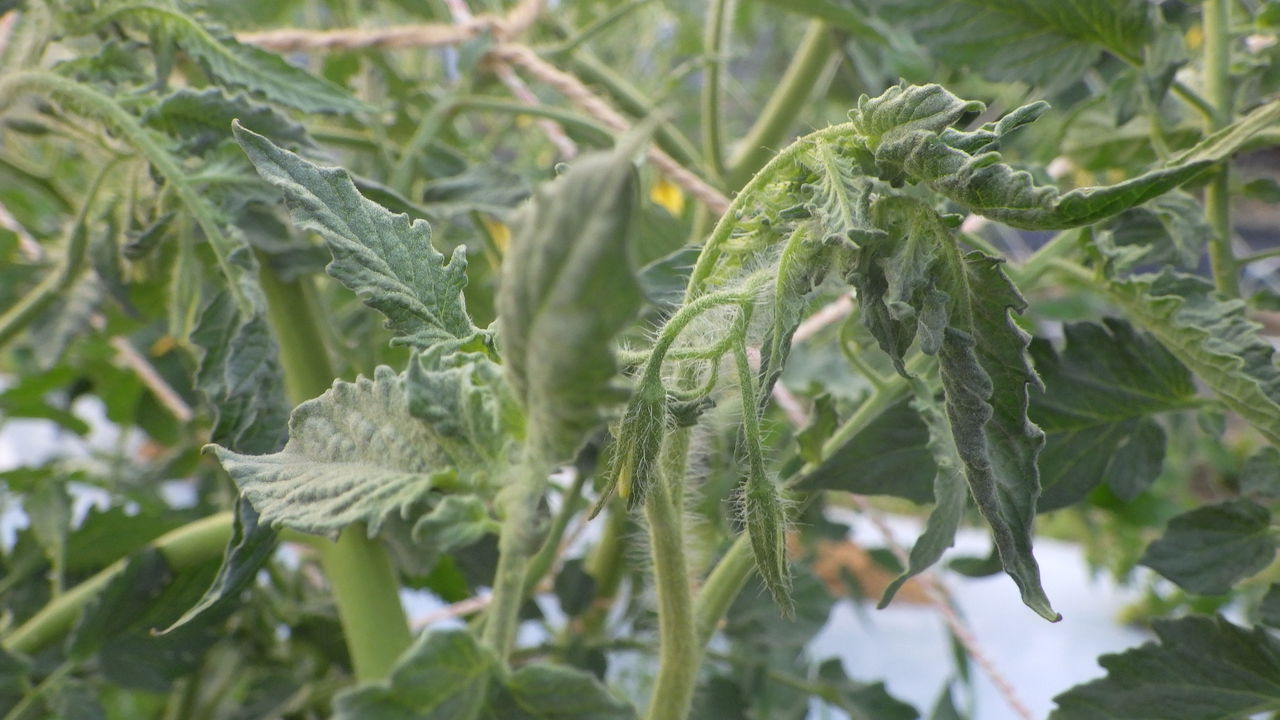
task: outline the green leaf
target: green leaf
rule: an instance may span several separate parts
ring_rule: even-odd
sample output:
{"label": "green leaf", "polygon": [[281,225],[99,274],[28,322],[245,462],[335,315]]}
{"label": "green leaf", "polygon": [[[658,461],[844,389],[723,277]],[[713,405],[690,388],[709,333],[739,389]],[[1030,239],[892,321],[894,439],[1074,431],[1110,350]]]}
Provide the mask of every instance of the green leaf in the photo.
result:
{"label": "green leaf", "polygon": [[637,717],[634,708],[610,694],[595,676],[580,670],[546,663],[534,663],[522,667],[511,674],[502,687],[496,689],[480,716],[481,720],[633,720]]}
{"label": "green leaf", "polygon": [[71,507],[71,500],[65,484],[50,478],[38,483],[24,498],[22,509],[29,521],[31,529],[43,548],[55,572],[62,573],[65,564],[67,545],[67,538],[72,520]]}
{"label": "green leaf", "polygon": [[441,345],[411,359],[405,378],[410,414],[426,423],[439,446],[446,452],[454,465],[472,474],[484,472],[502,459],[513,435],[519,430],[520,417],[505,381],[502,368],[483,354],[460,352],[446,353]]}
{"label": "green leaf", "polygon": [[946,67],[968,67],[993,80],[1008,81],[1024,80],[1037,84],[1054,86],[1076,80],[1098,60],[1101,50],[1109,49],[1123,57],[1134,58],[1150,35],[1149,7],[1144,0],[1076,0],[1067,4],[1049,0],[961,0],[942,5],[924,0],[883,1],[875,3],[877,15],[915,29],[915,37]]}
{"label": "green leaf", "polygon": [[797,488],[807,491],[830,489],[869,495],[886,495],[904,498],[918,504],[933,502],[932,480],[936,474],[936,467],[928,448],[929,438],[928,428],[906,400],[889,408],[867,426],[830,454],[823,462],[800,481]]}
{"label": "green leaf", "polygon": [[638,205],[638,179],[631,158],[633,148],[629,144],[612,153],[580,156],[562,176],[538,188],[533,198],[512,217],[512,243],[504,258],[497,302],[500,345],[508,378],[528,417],[529,448],[555,462],[569,458],[589,434],[602,424],[602,409],[622,396],[612,385],[618,371],[610,345],[616,335],[630,325],[643,298],[631,262],[632,213]]}
{"label": "green leaf", "polygon": [[1208,239],[1214,234],[1204,214],[1204,209],[1195,198],[1181,191],[1172,191],[1150,201],[1143,206],[1124,211],[1105,226],[1111,235],[1111,240],[1118,248],[1135,250],[1124,256],[1127,265],[1141,264],[1174,265],[1183,269],[1193,270],[1197,267]]}
{"label": "green leaf", "polygon": [[1275,447],[1265,447],[1246,461],[1241,471],[1239,482],[1241,494],[1256,496],[1265,500],[1280,499],[1280,450]]}
{"label": "green leaf", "polygon": [[271,107],[254,102],[243,96],[232,96],[217,87],[200,90],[180,88],[162,99],[144,114],[143,119],[146,124],[178,138],[187,152],[202,153],[226,139],[230,139],[232,121],[237,120],[245,127],[255,132],[272,138],[276,142],[297,147],[311,147],[312,143],[305,128]]}
{"label": "green leaf", "polygon": [[318,167],[238,124],[234,134],[262,177],[285,194],[296,225],[320,233],[334,255],[327,272],[358,294],[365,303],[387,316],[388,326],[395,334],[393,342],[424,349],[440,344],[456,349],[481,335],[467,315],[461,293],[466,284],[465,247],[456,248],[448,265],[430,243],[430,228],[424,220],[410,222],[405,214],[396,215],[360,195],[345,170]]}
{"label": "green leaf", "polygon": [[216,576],[200,600],[162,632],[167,633],[209,614],[216,614],[226,607],[234,607],[240,596],[256,579],[259,571],[271,558],[277,547],[276,534],[268,525],[259,525],[258,514],[244,497],[240,496],[236,500],[233,531]]}
{"label": "green leaf", "polygon": [[871,683],[856,682],[846,675],[841,660],[832,658],[823,662],[818,669],[817,676],[823,687],[823,699],[846,713],[851,720],[916,720],[920,713],[913,707],[893,697],[881,682]]}
{"label": "green leaf", "polygon": [[[1001,156],[975,140],[974,134],[954,132],[949,126],[982,107],[981,103],[963,101],[937,85],[893,87],[877,98],[861,97],[852,124],[861,136],[878,176],[895,183],[906,180],[926,186],[977,213],[1015,227],[1030,229],[1060,229],[1090,224],[1107,218],[1166,193],[1232,153],[1280,116],[1280,102],[1264,106],[1188,151],[1174,163],[1110,186],[1081,188],[1063,194],[1056,187],[1036,185],[1033,176],[1001,162]],[[1013,112],[1012,124],[1019,124],[1038,112],[1035,105]]]}
{"label": "green leaf", "polygon": [[478,720],[497,664],[496,657],[465,630],[432,630],[422,634],[399,660],[386,681],[359,686],[339,693],[334,702],[335,720]]}
{"label": "green leaf", "polygon": [[415,542],[426,544],[440,553],[448,553],[458,548],[466,547],[480,540],[485,534],[498,532],[500,526],[492,519],[484,502],[475,496],[450,495],[443,498],[435,508],[416,522],[412,531]]}
{"label": "green leaf", "polygon": [[289,439],[282,451],[269,455],[246,455],[215,445],[208,446],[260,515],[264,524],[287,526],[305,532],[333,535],[354,522],[367,523],[370,535],[376,534],[386,518],[395,513],[404,514],[436,489],[460,487],[460,482],[426,425],[410,415],[403,378],[381,365],[372,379],[360,377],[353,383],[337,381],[329,391],[296,407],[289,420]]}
{"label": "green leaf", "polygon": [[1189,592],[1206,595],[1220,595],[1228,593],[1237,582],[1259,572],[1271,563],[1276,553],[1276,541],[1270,530],[1271,513],[1264,507],[1245,499],[1237,499],[1190,511],[1170,520],[1163,536],[1148,547],[1139,563],[1155,570]]}
{"label": "green leaf", "polygon": [[1080,685],[1054,698],[1058,706],[1049,720],[1241,720],[1280,709],[1280,642],[1258,627],[1251,631],[1234,625],[1220,617],[1192,616],[1174,620],[1157,620],[1153,626],[1159,640],[1119,654],[1104,655],[1099,662],[1109,673],[1105,678]]}
{"label": "green leaf", "polygon": [[764,0],[769,4],[774,5],[784,10],[824,21],[834,27],[866,40],[879,42],[881,38],[880,32],[865,19],[862,14],[847,3],[836,0]]}
{"label": "green leaf", "polygon": [[1274,347],[1257,333],[1260,326],[1247,318],[1243,301],[1221,299],[1207,280],[1166,270],[1156,275],[1144,275],[1110,281],[1110,295],[1126,312],[1129,318],[1149,332],[1218,396],[1231,409],[1238,413],[1273,443],[1280,444],[1280,370],[1274,359]]}
{"label": "green leaf", "polygon": [[1264,624],[1274,628],[1280,628],[1280,583],[1273,583],[1268,589],[1261,601],[1258,609],[1259,621]]}
{"label": "green leaf", "polygon": [[940,372],[945,393],[947,413],[974,500],[993,531],[1003,565],[1021,591],[1024,603],[1051,622],[1061,618],[1052,610],[1040,584],[1038,566],[1031,552],[1032,527],[1040,488],[1036,459],[1044,443],[1044,433],[1028,419],[1028,385],[1042,386],[1026,355],[1029,338],[1010,318],[1009,310],[1021,312],[1027,304],[1001,270],[999,261],[975,252],[964,258],[963,280],[957,280],[952,294],[968,293],[969,321],[952,321],[939,353]]}
{"label": "green leaf", "polygon": [[929,429],[929,448],[937,468],[933,483],[934,508],[927,519],[924,530],[914,544],[910,553],[908,568],[886,588],[878,604],[879,609],[886,607],[903,584],[937,562],[952,545],[967,504],[968,494],[963,475],[964,467],[956,449],[953,431],[941,409],[921,384],[917,383],[917,395],[913,405]]}
{"label": "green leaf", "polygon": [[0,647],[0,712],[7,713],[26,696],[31,684],[28,677],[31,668],[29,661]]}
{"label": "green leaf", "polygon": [[111,4],[86,22],[95,26],[117,21],[135,20],[145,27],[168,38],[198,62],[207,73],[226,86],[244,89],[307,113],[318,112],[350,113],[371,110],[344,89],[290,64],[278,55],[252,46],[241,44],[223,30],[183,12],[175,5],[161,1],[151,2],[119,2]]}
{"label": "green leaf", "polygon": [[274,452],[284,445],[289,408],[285,399],[283,375],[279,363],[277,346],[265,316],[260,314],[246,320],[242,318],[231,295],[220,291],[202,310],[195,329],[191,332],[191,342],[203,351],[195,379],[196,385],[213,411],[215,418],[210,440],[239,452],[254,453]]}
{"label": "green leaf", "polygon": [[1047,434],[1047,443],[1039,459],[1043,493],[1037,506],[1041,512],[1065,507],[1082,499],[1103,480],[1111,482],[1122,499],[1131,499],[1154,480],[1162,465],[1165,441],[1163,431],[1148,419],[1152,414],[1188,408],[1197,392],[1187,369],[1147,333],[1138,333],[1125,321],[1108,319],[1103,324],[1074,323],[1064,326],[1065,345],[1058,353],[1047,340],[1033,340],[1029,350],[1046,389],[1031,396],[1030,416]]}

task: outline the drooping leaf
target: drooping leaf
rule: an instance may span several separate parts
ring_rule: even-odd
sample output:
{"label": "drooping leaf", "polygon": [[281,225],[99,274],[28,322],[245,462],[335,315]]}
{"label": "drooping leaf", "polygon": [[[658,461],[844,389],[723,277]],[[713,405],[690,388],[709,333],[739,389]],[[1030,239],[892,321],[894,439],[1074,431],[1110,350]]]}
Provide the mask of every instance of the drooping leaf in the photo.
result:
{"label": "drooping leaf", "polygon": [[1049,720],[1241,720],[1280,709],[1280,642],[1259,627],[1248,631],[1221,618],[1194,615],[1174,620],[1157,620],[1153,626],[1159,641],[1117,654],[1104,655],[1099,662],[1108,672],[1107,677],[1080,685],[1054,698],[1058,706]]}
{"label": "drooping leaf", "polygon": [[877,14],[913,29],[919,42],[947,67],[968,67],[993,80],[1009,81],[1018,80],[1052,86],[1079,78],[1096,61],[1104,48],[1133,59],[1150,35],[1149,7],[1143,0],[1079,0],[1065,4],[1051,0],[961,0],[940,6],[927,0],[883,1],[875,3]]}
{"label": "drooping leaf", "polygon": [[1061,229],[1095,223],[1170,191],[1232,153],[1280,116],[1280,102],[1264,105],[1225,130],[1214,134],[1167,166],[1109,186],[1080,188],[1062,194],[1056,187],[1037,185],[1029,173],[1013,169],[994,151],[967,152],[973,135],[948,131],[950,125],[982,107],[981,103],[963,101],[938,85],[893,87],[877,98],[860,98],[853,125],[862,138],[879,177],[894,182],[908,181],[926,186],[977,213],[1015,227],[1030,229]]}
{"label": "drooping leaf", "polygon": [[334,258],[326,270],[386,317],[396,343],[426,349],[438,344],[458,348],[479,336],[466,311],[461,293],[466,283],[465,248],[456,248],[449,263],[431,246],[429,225],[420,220],[411,223],[406,215],[395,215],[359,194],[347,173],[339,168],[320,168],[238,124],[234,134],[263,178],[284,193],[296,224],[319,233],[329,246]]}
{"label": "drooping leaf", "polygon": [[480,720],[633,720],[637,717],[634,708],[627,703],[613,696],[595,676],[581,670],[547,663],[534,663],[522,667],[511,674],[502,687],[497,687],[479,716]]}
{"label": "drooping leaf", "polygon": [[245,127],[257,133],[271,138],[278,143],[299,147],[311,147],[312,143],[305,128],[271,107],[254,102],[243,96],[232,96],[217,87],[198,90],[181,88],[162,98],[158,104],[148,109],[143,118],[146,124],[177,137],[186,151],[198,154],[231,137],[231,122],[236,119]]}
{"label": "drooping leaf", "polygon": [[289,440],[281,451],[270,455],[244,455],[216,445],[208,446],[259,514],[264,525],[287,526],[305,532],[335,535],[345,526],[358,522],[367,523],[369,534],[375,534],[389,515],[406,512],[435,489],[459,487],[460,481],[426,425],[411,415],[403,378],[384,366],[378,367],[373,379],[359,378],[353,383],[337,381],[329,391],[296,407],[289,420]]}
{"label": "drooping leaf", "polygon": [[1000,269],[998,261],[975,252],[966,258],[963,270],[971,299],[971,335],[958,327],[949,328],[939,356],[947,413],[974,500],[992,529],[1004,568],[1019,586],[1026,605],[1053,622],[1061,617],[1051,608],[1040,584],[1038,566],[1031,552],[1032,527],[1040,488],[1036,460],[1044,441],[1044,433],[1027,418],[1028,386],[1039,386],[1039,380],[1025,355],[1029,337],[1013,323],[1008,311],[1021,311],[1026,304]]}
{"label": "drooping leaf", "polygon": [[371,109],[345,90],[290,64],[278,55],[237,41],[223,30],[184,12],[174,4],[161,0],[112,3],[86,21],[95,26],[115,21],[136,21],[153,32],[168,38],[197,61],[207,73],[225,86],[243,89],[305,112],[353,113]]}
{"label": "drooping leaf", "polygon": [[1137,332],[1125,321],[1106,319],[1103,324],[1075,323],[1064,326],[1065,344],[1059,353],[1045,340],[1033,340],[1029,350],[1046,390],[1032,394],[1030,417],[1046,432],[1047,442],[1039,461],[1043,491],[1038,505],[1040,512],[1061,508],[1083,499],[1093,487],[1105,480],[1122,489],[1121,498],[1130,499],[1153,481],[1160,470],[1164,447],[1164,431],[1147,419],[1154,414],[1189,407],[1196,392],[1189,371],[1149,335]]}
{"label": "drooping leaf", "polygon": [[1260,571],[1272,562],[1276,553],[1276,541],[1270,530],[1271,513],[1264,507],[1245,499],[1237,499],[1189,511],[1170,520],[1163,536],[1148,547],[1140,562],[1194,594],[1217,595],[1228,593],[1235,583]]}
{"label": "drooping leaf", "polygon": [[633,211],[639,205],[638,182],[629,144],[612,153],[580,156],[562,176],[538,189],[512,219],[512,245],[504,257],[498,305],[500,343],[507,376],[527,415],[530,448],[556,461],[567,459],[602,421],[601,410],[620,395],[612,386],[617,370],[610,345],[613,337],[630,324],[642,299],[629,254]]}
{"label": "drooping leaf", "polygon": [[432,630],[422,634],[399,660],[386,681],[361,685],[342,692],[335,699],[335,720],[477,720],[480,716],[498,660],[468,632],[461,630]]}
{"label": "drooping leaf", "polygon": [[196,620],[203,615],[220,612],[224,607],[233,606],[240,594],[254,582],[258,572],[272,556],[276,548],[276,533],[269,527],[258,523],[258,514],[244,496],[239,496],[236,501],[233,531],[217,575],[200,600],[162,631],[167,633]]}
{"label": "drooping leaf", "polygon": [[929,446],[936,468],[933,486],[935,505],[926,522],[924,530],[911,549],[908,568],[886,588],[877,606],[883,610],[903,584],[938,561],[946,550],[953,545],[956,532],[963,517],[969,495],[963,476],[964,468],[955,446],[954,434],[943,411],[929,395],[926,388],[917,389],[917,395],[913,405],[929,429]]}
{"label": "drooping leaf", "polygon": [[1110,296],[1125,310],[1128,317],[1152,335],[1216,394],[1226,405],[1244,418],[1273,443],[1280,443],[1280,370],[1274,358],[1274,347],[1257,333],[1260,326],[1245,317],[1243,300],[1224,301],[1215,293],[1211,284],[1199,277],[1181,274],[1167,269],[1159,274],[1135,276],[1110,282]]}

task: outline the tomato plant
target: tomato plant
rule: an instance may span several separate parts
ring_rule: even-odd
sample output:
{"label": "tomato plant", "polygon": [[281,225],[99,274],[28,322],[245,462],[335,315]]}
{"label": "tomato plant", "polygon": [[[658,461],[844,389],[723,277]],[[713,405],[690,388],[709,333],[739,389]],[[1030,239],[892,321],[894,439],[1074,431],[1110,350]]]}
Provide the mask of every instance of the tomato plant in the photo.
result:
{"label": "tomato plant", "polygon": [[[1273,511],[1280,496],[1276,144],[1280,144],[1279,4],[1268,0],[706,1],[519,2],[182,4],[166,0],[0,1],[0,373],[0,418],[39,420],[62,433],[53,453],[0,468],[12,537],[2,544],[0,710],[4,718],[620,719],[852,717],[881,719],[1033,717],[983,652],[946,586],[955,574],[1002,575],[1031,614],[1060,622],[1032,546],[1037,532],[1080,544],[1091,566],[1147,594],[1128,614],[1155,639],[1102,660],[1101,678],[1058,690],[1050,718],[1252,718],[1280,712],[1280,590]],[[954,677],[921,709],[805,650],[841,600],[926,603],[945,622],[957,648]],[[887,513],[922,520],[911,548],[850,535],[841,507],[881,525]],[[964,703],[972,662],[1002,688],[1006,708]],[[990,558],[948,554],[963,527],[990,535]],[[442,609],[411,621],[404,600],[426,599]]]}

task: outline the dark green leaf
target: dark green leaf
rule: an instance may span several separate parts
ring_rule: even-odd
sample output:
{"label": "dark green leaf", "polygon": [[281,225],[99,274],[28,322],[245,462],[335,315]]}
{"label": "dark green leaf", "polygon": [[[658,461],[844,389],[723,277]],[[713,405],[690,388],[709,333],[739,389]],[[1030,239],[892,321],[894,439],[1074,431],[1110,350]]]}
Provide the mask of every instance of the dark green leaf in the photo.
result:
{"label": "dark green leaf", "polygon": [[1037,506],[1041,512],[1061,508],[1083,499],[1093,487],[1106,479],[1123,499],[1131,499],[1155,479],[1163,460],[1164,434],[1148,417],[1154,414],[1185,408],[1194,400],[1195,388],[1188,370],[1148,334],[1135,332],[1127,322],[1108,319],[1102,324],[1075,323],[1064,326],[1065,343],[1060,353],[1044,340],[1033,340],[1029,350],[1046,390],[1032,394],[1030,416],[1048,435],[1039,463],[1044,491]]}
{"label": "dark green leaf", "polygon": [[258,572],[270,559],[276,548],[276,533],[268,526],[258,524],[258,514],[244,497],[240,496],[236,500],[233,530],[217,575],[200,600],[162,632],[168,633],[206,614],[219,612],[225,607],[233,605],[256,578]]}
{"label": "dark green leaf", "polygon": [[502,687],[496,688],[479,717],[483,720],[635,720],[636,712],[629,704],[614,697],[594,675],[571,668],[543,663],[534,663],[520,668],[513,673]]}
{"label": "dark green leaf", "polygon": [[471,634],[463,630],[432,630],[424,633],[400,659],[386,681],[362,685],[342,692],[335,699],[335,720],[478,720],[498,662],[490,651],[480,645]]}
{"label": "dark green leaf", "polygon": [[929,437],[927,427],[906,400],[888,409],[846,443],[835,449],[825,461],[803,478],[798,487],[803,490],[833,489],[869,495],[887,495],[904,498],[919,504],[933,502],[932,481],[937,472],[928,447]]}
{"label": "dark green leaf", "polygon": [[275,142],[296,147],[311,147],[312,143],[303,126],[293,121],[273,108],[252,101],[242,96],[230,96],[217,87],[200,90],[181,88],[163,98],[143,116],[144,122],[179,139],[185,151],[199,154],[230,138],[232,121],[237,120],[245,127],[259,134],[272,138]]}
{"label": "dark green leaf", "polygon": [[1170,520],[1164,535],[1149,546],[1140,561],[1190,592],[1207,595],[1216,595],[1228,593],[1235,583],[1260,571],[1270,564],[1276,553],[1276,541],[1270,530],[1271,514],[1267,509],[1248,500],[1238,499],[1190,511]]}
{"label": "dark green leaf", "polygon": [[458,478],[426,425],[410,415],[403,378],[381,365],[372,380],[362,377],[353,383],[337,381],[327,393],[299,405],[289,419],[289,440],[282,451],[269,455],[244,455],[216,445],[208,446],[260,515],[265,525],[283,525],[306,532],[334,535],[351,523],[367,522],[369,534],[375,534],[389,515],[406,512],[436,488],[459,486]]}
{"label": "dark green leaf", "polygon": [[1264,624],[1274,628],[1280,628],[1280,583],[1274,583],[1268,589],[1261,601],[1258,609],[1259,621]]}
{"label": "dark green leaf", "polygon": [[1176,620],[1157,620],[1153,626],[1160,641],[1118,654],[1104,655],[1099,662],[1109,673],[1105,678],[1080,685],[1054,698],[1058,706],[1049,720],[1226,720],[1250,718],[1269,711],[1280,710],[1280,643],[1260,628],[1250,631],[1231,624],[1221,617],[1190,616]]}
{"label": "dark green leaf", "polygon": [[1171,264],[1183,269],[1194,270],[1198,265],[1206,244],[1213,233],[1205,216],[1204,208],[1192,196],[1180,191],[1172,191],[1150,201],[1143,206],[1125,211],[1106,225],[1117,248],[1141,251],[1124,255],[1126,266],[1137,263],[1160,265]]}
{"label": "dark green leaf", "polygon": [[612,388],[617,369],[610,345],[614,337],[631,323],[642,299],[629,254],[633,211],[638,205],[638,182],[630,143],[613,153],[580,156],[562,176],[540,188],[512,219],[513,241],[504,258],[498,300],[500,343],[507,376],[527,414],[530,448],[556,462],[571,457],[589,433],[602,423],[601,409],[621,395]]}
{"label": "dark green leaf", "polygon": [[1144,0],[1077,0],[1066,4],[1050,0],[962,0],[941,6],[926,0],[876,2],[878,14],[913,28],[919,41],[946,67],[969,67],[994,80],[1026,80],[1033,83],[1053,86],[1079,78],[1083,72],[1096,62],[1102,49],[1110,49],[1123,57],[1134,58],[1149,36],[1149,8]]}
{"label": "dark green leaf", "polygon": [[969,495],[963,476],[964,468],[956,448],[953,432],[942,410],[922,387],[918,392],[914,406],[929,430],[929,448],[937,468],[933,483],[933,495],[936,503],[928,518],[923,532],[912,547],[909,558],[909,567],[885,589],[877,607],[885,608],[903,584],[938,561],[946,550],[954,544],[955,534],[963,517]]}
{"label": "dark green leaf", "polygon": [[437,344],[458,348],[479,334],[466,312],[461,293],[466,284],[465,249],[459,246],[446,266],[443,256],[430,245],[430,227],[422,220],[411,222],[406,215],[396,215],[360,195],[345,170],[318,167],[238,124],[234,134],[263,178],[285,194],[296,224],[321,234],[335,257],[326,270],[385,316],[395,335],[393,342],[425,349]]}
{"label": "dark green leaf", "polygon": [[841,660],[833,658],[822,663],[818,670],[818,678],[824,685],[823,699],[847,713],[851,720],[915,720],[920,717],[919,712],[913,707],[891,696],[881,682],[871,684],[856,682],[846,676]]}
{"label": "dark green leaf", "polygon": [[1241,494],[1256,496],[1262,499],[1280,499],[1280,450],[1275,447],[1265,447],[1246,461],[1241,471],[1239,482]]}

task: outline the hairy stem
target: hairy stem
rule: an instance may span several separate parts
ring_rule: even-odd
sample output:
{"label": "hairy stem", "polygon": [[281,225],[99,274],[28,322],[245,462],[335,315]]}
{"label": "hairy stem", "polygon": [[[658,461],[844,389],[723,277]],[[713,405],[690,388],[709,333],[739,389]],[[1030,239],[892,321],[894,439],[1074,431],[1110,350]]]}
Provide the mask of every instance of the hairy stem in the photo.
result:
{"label": "hairy stem", "polygon": [[[399,584],[389,556],[383,546],[368,538],[362,523],[344,529],[336,543],[326,542],[320,545],[321,564],[329,581],[357,678],[361,682],[386,678],[399,655],[410,645],[411,634],[406,616],[398,595]],[[331,385],[334,375],[313,306],[299,279],[286,283],[265,265],[260,279],[267,299],[269,320],[278,338],[287,391],[293,404],[321,395]]]}
{"label": "hairy stem", "polygon": [[525,596],[525,582],[529,559],[538,544],[536,522],[538,505],[545,487],[548,469],[542,461],[527,457],[517,469],[512,482],[503,491],[498,500],[503,519],[499,539],[499,556],[493,583],[492,599],[485,620],[483,639],[505,663],[514,643],[519,620],[519,610]]}
{"label": "hairy stem", "polygon": [[742,188],[760,168],[764,166],[784,139],[796,116],[813,90],[814,84],[832,55],[833,49],[830,29],[825,23],[816,20],[810,22],[801,43],[774,92],[728,163],[726,178],[729,189]]}
{"label": "hairy stem", "polygon": [[647,716],[648,720],[683,720],[689,713],[702,649],[696,639],[694,616],[683,537],[683,487],[690,432],[686,427],[670,435],[664,448],[662,481],[649,490],[645,504],[654,570],[654,581],[658,599],[659,635],[660,640],[658,672],[651,696]]}
{"label": "hairy stem", "polygon": [[528,597],[551,568],[559,553],[561,543],[570,521],[580,506],[580,496],[589,473],[574,472],[574,479],[571,485],[563,494],[561,507],[552,523],[551,527],[538,552],[531,560],[525,574],[523,596]]}
{"label": "hairy stem", "polygon": [[[1217,131],[1230,124],[1233,110],[1232,86],[1230,74],[1230,0],[1206,0],[1203,6],[1203,27],[1205,39],[1205,86],[1214,113],[1208,124],[1208,132]],[[1213,230],[1209,245],[1209,254],[1214,281],[1218,290],[1229,297],[1239,297],[1238,264],[1232,249],[1232,227],[1230,211],[1229,164],[1224,160],[1205,190],[1206,217]]]}
{"label": "hairy stem", "polygon": [[[124,569],[129,560],[125,556],[78,585],[55,598],[27,621],[4,636],[3,647],[12,652],[31,654],[42,650],[67,633],[80,615],[80,611],[94,598]],[[148,544],[159,551],[173,570],[180,571],[220,555],[232,534],[232,513],[224,512],[204,518],[173,530]]]}

